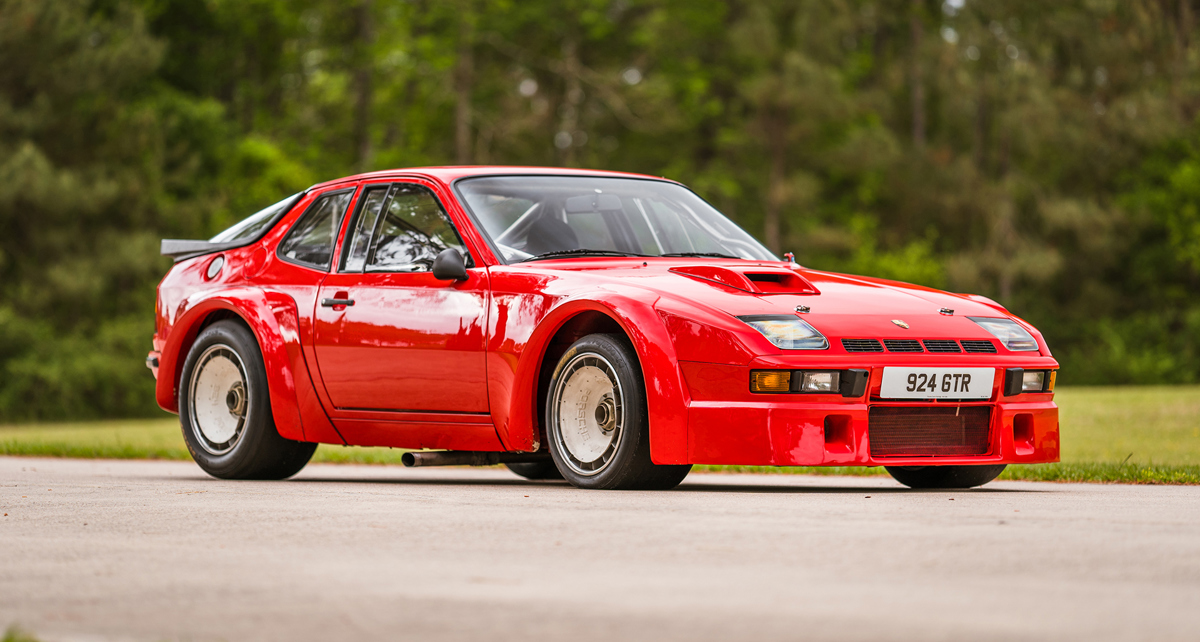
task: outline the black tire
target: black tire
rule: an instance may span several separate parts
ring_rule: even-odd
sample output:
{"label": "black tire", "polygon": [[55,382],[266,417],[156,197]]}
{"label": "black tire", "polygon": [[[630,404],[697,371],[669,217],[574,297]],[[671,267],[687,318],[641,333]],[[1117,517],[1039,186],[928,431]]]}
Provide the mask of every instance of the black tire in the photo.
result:
{"label": "black tire", "polygon": [[[595,334],[578,339],[559,360],[551,380],[544,414],[548,447],[556,467],[564,479],[581,489],[666,490],[676,487],[690,471],[692,465],[656,465],[651,461],[645,387],[636,353],[624,337],[619,335]],[[579,430],[574,433],[565,432],[559,422],[559,407],[573,402],[580,412],[570,420],[579,422]]]}
{"label": "black tire", "polygon": [[962,489],[980,486],[997,478],[1005,469],[1007,465],[958,466],[886,467],[887,472],[898,482],[915,489]]}
{"label": "black tire", "polygon": [[544,462],[516,463],[509,463],[504,465],[514,473],[529,480],[559,480],[564,479],[552,460],[550,460]]}
{"label": "black tire", "polygon": [[[209,474],[220,479],[285,479],[297,473],[306,465],[318,444],[288,440],[279,435],[274,423],[262,355],[254,336],[245,326],[235,320],[222,320],[204,329],[197,338],[189,352],[181,376],[178,397],[182,432],[189,451],[198,465]],[[221,415],[219,405],[223,393],[228,417]],[[216,444],[215,439],[222,439],[231,432],[233,436]],[[199,405],[193,398],[202,395]]]}

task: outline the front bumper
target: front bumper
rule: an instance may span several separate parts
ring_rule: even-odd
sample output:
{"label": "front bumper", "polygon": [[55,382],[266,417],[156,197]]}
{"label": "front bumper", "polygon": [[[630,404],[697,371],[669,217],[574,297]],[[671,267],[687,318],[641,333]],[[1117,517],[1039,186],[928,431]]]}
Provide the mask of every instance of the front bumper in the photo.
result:
{"label": "front bumper", "polygon": [[[968,465],[1057,462],[1059,458],[1059,414],[1051,393],[1029,393],[1005,397],[1001,389],[1005,367],[1058,368],[1051,358],[1022,364],[992,363],[998,370],[992,398],[978,401],[897,401],[878,398],[883,366],[865,367],[871,372],[866,394],[852,399],[835,394],[753,394],[748,391],[749,370],[759,365],[736,366],[690,362],[679,362],[691,395],[687,409],[689,462],[696,464],[789,466],[881,466]],[[870,409],[880,407],[985,407],[991,410],[987,453],[968,456],[872,456],[870,438]]]}

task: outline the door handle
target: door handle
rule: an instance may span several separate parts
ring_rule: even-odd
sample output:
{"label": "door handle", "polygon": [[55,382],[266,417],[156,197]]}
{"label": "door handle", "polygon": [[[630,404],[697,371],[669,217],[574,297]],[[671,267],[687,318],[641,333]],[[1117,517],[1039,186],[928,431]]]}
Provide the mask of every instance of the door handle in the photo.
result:
{"label": "door handle", "polygon": [[352,306],[356,303],[353,299],[343,298],[326,298],[321,300],[321,305],[324,307],[347,306]]}

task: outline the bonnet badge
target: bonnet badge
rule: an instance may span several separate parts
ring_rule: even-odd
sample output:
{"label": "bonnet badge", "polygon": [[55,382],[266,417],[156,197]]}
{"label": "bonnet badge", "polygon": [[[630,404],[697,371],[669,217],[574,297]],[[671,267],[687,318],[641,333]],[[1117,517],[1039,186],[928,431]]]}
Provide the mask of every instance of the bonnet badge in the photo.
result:
{"label": "bonnet badge", "polygon": [[894,319],[890,321],[901,328],[905,329],[909,329],[909,324],[902,320]]}

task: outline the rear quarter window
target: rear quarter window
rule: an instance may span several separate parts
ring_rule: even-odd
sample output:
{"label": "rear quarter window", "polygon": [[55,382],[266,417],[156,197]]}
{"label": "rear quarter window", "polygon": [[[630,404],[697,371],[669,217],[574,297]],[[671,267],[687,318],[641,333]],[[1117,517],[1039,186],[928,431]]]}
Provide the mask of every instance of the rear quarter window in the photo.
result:
{"label": "rear quarter window", "polygon": [[249,216],[211,238],[208,242],[215,243],[229,243],[244,242],[248,244],[260,238],[292,208],[303,196],[303,192],[288,197]]}
{"label": "rear quarter window", "polygon": [[334,249],[343,218],[354,193],[352,189],[323,195],[313,202],[305,212],[293,226],[279,246],[278,255],[287,261],[322,270],[328,270],[332,263]]}

